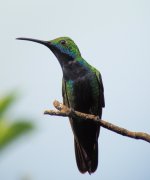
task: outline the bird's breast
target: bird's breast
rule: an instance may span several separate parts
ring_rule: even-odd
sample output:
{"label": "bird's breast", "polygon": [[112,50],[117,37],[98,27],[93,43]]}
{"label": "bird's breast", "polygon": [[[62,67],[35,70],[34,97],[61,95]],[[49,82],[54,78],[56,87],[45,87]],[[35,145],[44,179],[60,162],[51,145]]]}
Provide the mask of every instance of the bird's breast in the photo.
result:
{"label": "bird's breast", "polygon": [[93,79],[92,74],[88,74],[88,75],[80,77],[74,80],[70,80],[66,81],[67,97],[68,95],[69,104],[71,107],[72,108],[78,111],[85,112],[85,113],[89,113],[92,106],[95,104],[94,99],[94,93],[92,83]]}

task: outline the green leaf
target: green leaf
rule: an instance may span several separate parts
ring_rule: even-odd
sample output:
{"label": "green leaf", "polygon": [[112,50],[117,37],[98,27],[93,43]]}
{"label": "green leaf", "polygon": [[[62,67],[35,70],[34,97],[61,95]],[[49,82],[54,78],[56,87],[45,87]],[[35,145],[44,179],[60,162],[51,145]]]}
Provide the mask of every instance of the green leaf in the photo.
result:
{"label": "green leaf", "polygon": [[1,118],[6,112],[12,103],[15,101],[16,97],[16,93],[12,92],[14,93],[11,93],[8,95],[2,98],[0,98],[0,121],[1,119]]}
{"label": "green leaf", "polygon": [[0,150],[2,149],[11,142],[13,141],[22,135],[32,130],[33,128],[33,127],[32,123],[28,122],[27,122],[24,120],[20,121],[17,121],[13,123],[9,123],[6,121],[1,121],[0,124]]}

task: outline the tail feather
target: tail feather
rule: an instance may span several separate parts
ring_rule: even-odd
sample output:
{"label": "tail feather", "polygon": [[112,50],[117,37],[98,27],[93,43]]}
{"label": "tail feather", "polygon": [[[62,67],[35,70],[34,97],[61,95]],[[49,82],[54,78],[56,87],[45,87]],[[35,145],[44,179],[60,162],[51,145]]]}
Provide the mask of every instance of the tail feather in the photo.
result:
{"label": "tail feather", "polygon": [[81,173],[84,173],[88,171],[89,174],[93,173],[97,169],[98,161],[98,144],[96,141],[93,147],[93,149],[91,153],[92,154],[88,154],[81,144],[75,139],[74,140],[75,150],[76,160],[78,168]]}
{"label": "tail feather", "polygon": [[75,152],[77,165],[79,170],[81,173],[85,173],[87,170],[86,159],[84,154],[85,154],[81,146],[79,146],[81,145],[77,143],[75,139],[74,140]]}

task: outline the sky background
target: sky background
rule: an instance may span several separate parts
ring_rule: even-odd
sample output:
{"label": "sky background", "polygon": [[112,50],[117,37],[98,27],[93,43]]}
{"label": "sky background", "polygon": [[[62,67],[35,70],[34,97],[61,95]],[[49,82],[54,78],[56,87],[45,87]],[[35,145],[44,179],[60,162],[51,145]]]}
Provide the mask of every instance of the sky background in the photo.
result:
{"label": "sky background", "polygon": [[127,138],[102,128],[99,140],[99,165],[97,170],[93,175],[84,174],[80,174],[76,165],[74,153],[73,137],[70,126],[67,118],[44,116],[43,111],[49,108],[54,109],[52,104],[55,99],[62,101],[61,90],[62,71],[56,59],[49,49],[39,44],[28,42],[15,40],[16,37],[25,37],[49,40],[62,36],[70,36],[78,45],[83,57],[92,65],[99,69],[102,75],[104,84],[106,106],[103,114],[103,118],[115,124],[134,131],[141,131],[150,133],[150,25],[150,1],[146,0],[104,0],[81,0],[72,1],[68,0],[59,1],[47,0],[40,1],[32,0],[21,1],[17,0],[10,1],[1,1],[0,14],[0,96],[5,95],[12,90],[17,90],[20,94],[20,98],[15,107],[10,110],[11,117],[12,119],[19,116],[25,116],[33,120],[36,125],[37,129],[34,133],[22,138],[7,148],[7,150],[0,155],[0,180],[22,180],[29,177],[30,180],[56,180],[60,179],[85,180],[113,180],[115,179],[150,180],[150,144],[143,141]]}

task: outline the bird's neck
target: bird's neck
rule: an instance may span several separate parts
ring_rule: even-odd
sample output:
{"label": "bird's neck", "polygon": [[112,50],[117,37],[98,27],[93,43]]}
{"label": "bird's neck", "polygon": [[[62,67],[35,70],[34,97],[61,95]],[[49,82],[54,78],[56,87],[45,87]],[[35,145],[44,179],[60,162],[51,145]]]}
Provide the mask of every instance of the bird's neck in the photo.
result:
{"label": "bird's neck", "polygon": [[75,80],[84,76],[88,73],[88,66],[87,62],[83,59],[80,58],[80,60],[76,59],[69,61],[66,63],[62,65],[63,76],[65,80]]}

